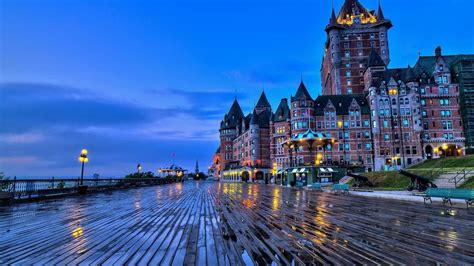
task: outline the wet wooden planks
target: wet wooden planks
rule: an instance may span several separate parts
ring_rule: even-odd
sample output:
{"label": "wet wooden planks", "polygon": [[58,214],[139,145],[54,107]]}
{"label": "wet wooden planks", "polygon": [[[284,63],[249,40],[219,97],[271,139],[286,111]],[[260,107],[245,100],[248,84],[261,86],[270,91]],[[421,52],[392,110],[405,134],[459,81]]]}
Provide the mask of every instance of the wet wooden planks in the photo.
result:
{"label": "wet wooden planks", "polygon": [[39,264],[124,265],[184,265],[295,264],[331,263],[338,264],[368,263],[372,264],[427,263],[474,264],[474,211],[468,213],[464,208],[449,213],[440,206],[333,194],[262,185],[222,183],[189,183],[175,184],[98,194],[80,198],[74,198],[4,207],[0,208],[0,264]]}

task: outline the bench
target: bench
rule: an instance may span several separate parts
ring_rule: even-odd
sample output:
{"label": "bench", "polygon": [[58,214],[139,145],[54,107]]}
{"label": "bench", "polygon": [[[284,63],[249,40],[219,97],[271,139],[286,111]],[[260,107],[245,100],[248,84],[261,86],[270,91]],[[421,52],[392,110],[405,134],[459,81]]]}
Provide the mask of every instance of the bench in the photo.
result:
{"label": "bench", "polygon": [[332,188],[332,192],[333,191],[337,193],[338,192],[347,193],[348,195],[349,191],[349,185],[347,184],[334,184]]}
{"label": "bench", "polygon": [[320,183],[316,183],[318,182],[308,185],[308,188],[313,189],[321,190],[322,188],[322,184]]}
{"label": "bench", "polygon": [[452,204],[451,199],[461,199],[466,201],[466,202],[467,209],[473,203],[474,199],[474,190],[466,189],[459,189],[439,188],[428,188],[426,191],[425,195],[423,195],[424,201],[425,204],[428,199],[431,203],[432,202],[431,198],[434,197],[442,198],[443,202],[443,206],[444,205],[449,202],[451,206]]}

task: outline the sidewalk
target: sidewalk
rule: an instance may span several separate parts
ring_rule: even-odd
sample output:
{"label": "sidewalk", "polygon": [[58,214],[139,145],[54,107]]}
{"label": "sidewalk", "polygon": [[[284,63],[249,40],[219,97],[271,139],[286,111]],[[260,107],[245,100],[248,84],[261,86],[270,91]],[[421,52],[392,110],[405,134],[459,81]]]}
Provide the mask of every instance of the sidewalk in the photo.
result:
{"label": "sidewalk", "polygon": [[[400,191],[355,191],[351,190],[350,193],[351,195],[355,195],[367,197],[380,198],[398,200],[418,202],[424,203],[423,195],[422,197],[420,192]],[[466,203],[464,200],[456,199],[451,199],[453,206],[458,207],[466,207]],[[442,198],[431,198],[433,203],[442,203]]]}

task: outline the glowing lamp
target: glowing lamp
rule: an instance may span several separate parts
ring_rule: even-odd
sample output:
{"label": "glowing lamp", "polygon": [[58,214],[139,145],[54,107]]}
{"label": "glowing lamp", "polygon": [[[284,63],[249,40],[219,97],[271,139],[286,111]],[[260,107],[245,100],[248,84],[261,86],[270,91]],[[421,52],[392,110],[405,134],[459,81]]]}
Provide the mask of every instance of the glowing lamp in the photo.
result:
{"label": "glowing lamp", "polygon": [[82,149],[81,151],[81,155],[87,155],[88,153],[87,149]]}

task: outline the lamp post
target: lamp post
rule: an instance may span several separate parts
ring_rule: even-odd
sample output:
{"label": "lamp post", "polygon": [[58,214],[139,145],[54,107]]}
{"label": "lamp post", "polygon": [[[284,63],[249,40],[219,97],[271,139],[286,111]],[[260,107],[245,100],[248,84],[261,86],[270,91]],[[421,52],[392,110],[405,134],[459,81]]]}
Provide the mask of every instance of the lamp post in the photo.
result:
{"label": "lamp post", "polygon": [[137,173],[140,174],[140,172],[142,169],[142,167],[140,163],[137,165]]}
{"label": "lamp post", "polygon": [[444,143],[441,147],[442,147],[442,149],[444,152],[444,156],[446,159],[447,155],[446,152],[447,154],[448,144]]}
{"label": "lamp post", "polygon": [[84,166],[88,161],[88,152],[86,149],[82,149],[79,157],[79,161],[80,161],[82,165],[81,170],[81,176],[80,180],[79,193],[81,194],[85,194],[87,190],[87,186],[84,186],[83,184]]}

